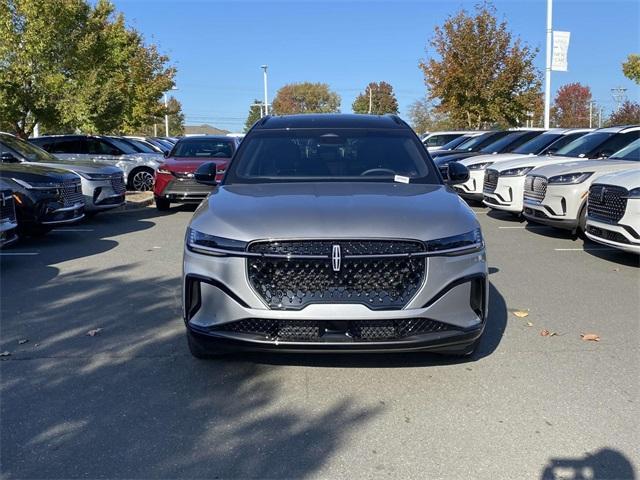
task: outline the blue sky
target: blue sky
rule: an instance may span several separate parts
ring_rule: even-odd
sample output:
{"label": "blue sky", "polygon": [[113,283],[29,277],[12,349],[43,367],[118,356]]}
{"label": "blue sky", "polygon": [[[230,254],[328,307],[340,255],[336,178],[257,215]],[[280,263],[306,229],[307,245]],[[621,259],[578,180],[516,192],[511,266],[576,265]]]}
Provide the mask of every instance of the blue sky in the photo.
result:
{"label": "blue sky", "polygon": [[[178,69],[176,81],[179,90],[173,93],[182,103],[188,125],[206,123],[234,131],[241,131],[250,104],[254,98],[262,98],[262,64],[269,64],[269,99],[283,84],[300,81],[319,81],[328,83],[342,98],[342,112],[350,112],[353,99],[371,81],[387,81],[393,85],[399,101],[401,115],[406,115],[409,104],[427,93],[417,63],[424,56],[427,42],[435,27],[460,8],[472,9],[476,1],[451,0],[393,1],[245,1],[115,0],[116,8],[125,14],[128,23],[143,33],[147,41],[156,43]],[[640,99],[639,87],[623,77],[620,64],[629,53],[640,51],[640,0],[554,0],[554,30],[570,30],[569,72],[553,72],[552,91],[563,84],[578,81],[591,86],[594,98],[609,111],[614,107],[610,89],[619,86],[627,88],[627,97],[636,101]],[[494,1],[499,16],[507,21],[512,32],[540,50],[535,64],[542,70],[544,66],[546,0]]]}

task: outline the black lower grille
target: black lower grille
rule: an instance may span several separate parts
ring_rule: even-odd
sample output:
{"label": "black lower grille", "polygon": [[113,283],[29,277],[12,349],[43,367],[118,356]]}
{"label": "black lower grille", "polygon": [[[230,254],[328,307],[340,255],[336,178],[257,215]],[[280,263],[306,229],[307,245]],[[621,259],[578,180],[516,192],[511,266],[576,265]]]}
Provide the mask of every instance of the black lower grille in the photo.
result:
{"label": "black lower grille", "polygon": [[347,339],[356,342],[400,340],[417,335],[452,330],[449,325],[426,318],[417,318],[393,320],[354,320],[350,321],[338,320],[331,321],[319,320],[280,320],[251,318],[228,323],[214,328],[215,331],[254,335],[262,337],[266,340],[297,341],[305,342],[324,341],[343,336]]}
{"label": "black lower grille", "polygon": [[593,184],[590,189],[588,200],[588,214],[595,219],[612,223],[616,223],[621,220],[625,213],[627,202],[626,197],[628,193],[627,189],[618,186],[598,184]]}
{"label": "black lower grille", "polygon": [[65,207],[73,206],[78,203],[83,203],[83,196],[81,188],[81,184],[80,180],[72,180],[64,182],[60,190],[60,194],[61,200]]}
{"label": "black lower grille", "polygon": [[[322,241],[261,242],[250,245],[249,252],[280,255],[292,255],[294,258],[276,258],[256,257],[247,259],[248,275],[251,285],[271,309],[300,309],[309,304],[318,303],[357,303],[366,305],[372,309],[400,309],[406,305],[424,282],[426,259],[417,257],[394,257],[391,255],[424,252],[424,243],[409,241]],[[331,257],[334,246],[339,246],[343,256],[336,267]],[[307,255],[315,258],[296,258],[295,255]],[[381,255],[374,258],[367,258],[366,255]]]}
{"label": "black lower grille", "polygon": [[120,195],[125,194],[126,190],[126,184],[124,180],[124,177],[120,175],[117,175],[110,178],[110,182],[113,189],[116,194]]}
{"label": "black lower grille", "polygon": [[198,183],[192,178],[175,178],[170,181],[165,189],[164,193],[201,193],[205,194],[212,190],[215,187],[211,187]]}
{"label": "black lower grille", "polygon": [[16,222],[15,204],[11,190],[0,192],[0,222]]}
{"label": "black lower grille", "polygon": [[587,228],[587,232],[597,237],[614,242],[618,243],[627,244],[632,243],[621,233],[603,229],[590,225]]}
{"label": "black lower grille", "polygon": [[494,193],[497,186],[499,175],[497,171],[489,169],[485,171],[483,190],[484,193]]}

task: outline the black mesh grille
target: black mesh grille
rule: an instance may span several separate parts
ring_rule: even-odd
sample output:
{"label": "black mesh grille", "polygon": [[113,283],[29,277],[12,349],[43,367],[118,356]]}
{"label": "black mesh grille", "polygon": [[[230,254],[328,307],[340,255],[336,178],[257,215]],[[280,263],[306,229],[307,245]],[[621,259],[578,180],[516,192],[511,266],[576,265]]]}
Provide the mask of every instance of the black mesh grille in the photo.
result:
{"label": "black mesh grille", "polygon": [[485,173],[483,191],[485,193],[493,193],[497,186],[499,176],[498,171],[494,170],[486,170]]}
{"label": "black mesh grille", "polygon": [[4,191],[0,193],[0,222],[15,222],[16,218],[15,207],[14,199],[13,199],[11,191]]}
{"label": "black mesh grille", "polygon": [[[425,258],[350,258],[349,255],[388,255],[423,252],[425,247],[421,242],[401,241],[289,241],[285,242],[261,242],[250,245],[249,251],[253,253],[324,256],[322,259],[301,259],[247,258],[249,282],[271,309],[299,309],[311,303],[363,303],[373,309],[398,309],[404,307],[421,286],[425,275]],[[330,256],[334,245],[340,245],[343,256],[339,271],[334,271]]]}
{"label": "black mesh grille", "polygon": [[174,193],[178,194],[183,193],[202,193],[206,195],[207,192],[211,191],[214,187],[207,186],[199,183],[194,180],[196,179],[184,177],[172,179],[167,186],[164,193]]}
{"label": "black mesh grille", "polygon": [[525,180],[524,195],[525,200],[531,201],[535,203],[540,203],[544,199],[546,192],[547,184],[547,180],[545,177],[537,176],[527,176]]}
{"label": "black mesh grille", "polygon": [[588,199],[588,214],[595,219],[615,223],[622,219],[625,213],[627,202],[626,196],[628,192],[626,188],[609,185],[596,184],[591,186]]}
{"label": "black mesh grille", "polygon": [[623,235],[621,233],[599,228],[591,225],[587,226],[587,232],[597,237],[607,240],[619,243],[628,244],[631,242]]}
{"label": "black mesh grille", "polygon": [[83,197],[81,188],[81,184],[80,180],[70,180],[64,182],[62,187],[60,190],[60,194],[61,200],[65,207],[73,206],[78,203],[83,203]]}
{"label": "black mesh grille", "polygon": [[266,340],[298,341],[307,342],[330,340],[332,335],[344,338],[354,342],[381,341],[397,340],[423,334],[451,330],[450,326],[430,319],[420,318],[393,320],[360,320],[346,321],[288,320],[256,319],[252,318],[232,322],[215,327],[215,331],[255,335],[262,337]]}
{"label": "black mesh grille", "polygon": [[115,175],[110,178],[111,185],[115,193],[119,195],[124,194],[126,191],[126,185],[124,181],[124,178],[120,175]]}

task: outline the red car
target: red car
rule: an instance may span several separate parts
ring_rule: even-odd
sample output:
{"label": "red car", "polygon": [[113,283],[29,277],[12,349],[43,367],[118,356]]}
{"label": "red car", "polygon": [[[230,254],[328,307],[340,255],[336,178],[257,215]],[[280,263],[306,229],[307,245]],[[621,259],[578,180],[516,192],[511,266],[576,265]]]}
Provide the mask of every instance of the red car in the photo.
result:
{"label": "red car", "polygon": [[226,171],[226,167],[239,143],[239,139],[233,137],[219,136],[196,136],[181,138],[168,154],[163,164],[156,171],[154,191],[155,203],[158,210],[169,210],[171,203],[199,203],[209,194],[214,187],[203,185],[195,181],[194,172],[202,163],[214,162],[218,165],[216,178],[219,182]]}

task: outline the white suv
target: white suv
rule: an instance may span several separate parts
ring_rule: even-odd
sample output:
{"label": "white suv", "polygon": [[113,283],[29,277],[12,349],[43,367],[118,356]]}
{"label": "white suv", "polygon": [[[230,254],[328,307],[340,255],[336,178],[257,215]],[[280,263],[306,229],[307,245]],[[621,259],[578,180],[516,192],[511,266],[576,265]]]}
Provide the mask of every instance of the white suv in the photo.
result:
{"label": "white suv", "polygon": [[599,160],[580,160],[541,167],[533,170],[525,179],[524,200],[524,207],[523,214],[528,220],[574,231],[586,231],[586,208],[587,198],[591,184],[603,175],[623,170],[640,169],[640,127],[636,127],[636,140],[607,159]]}
{"label": "white suv", "polygon": [[586,227],[586,236],[596,242],[615,247],[625,251],[640,254],[640,168],[600,176],[591,186],[588,199],[588,213]]}

